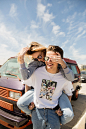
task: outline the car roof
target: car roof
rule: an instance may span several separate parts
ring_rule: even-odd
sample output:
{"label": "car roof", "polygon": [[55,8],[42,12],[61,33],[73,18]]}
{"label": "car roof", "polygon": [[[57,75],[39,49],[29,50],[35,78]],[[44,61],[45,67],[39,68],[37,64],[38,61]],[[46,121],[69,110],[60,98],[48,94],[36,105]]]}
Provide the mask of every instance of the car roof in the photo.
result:
{"label": "car roof", "polygon": [[63,58],[65,61],[66,62],[68,63],[77,64],[75,60],[72,60],[68,58]]}

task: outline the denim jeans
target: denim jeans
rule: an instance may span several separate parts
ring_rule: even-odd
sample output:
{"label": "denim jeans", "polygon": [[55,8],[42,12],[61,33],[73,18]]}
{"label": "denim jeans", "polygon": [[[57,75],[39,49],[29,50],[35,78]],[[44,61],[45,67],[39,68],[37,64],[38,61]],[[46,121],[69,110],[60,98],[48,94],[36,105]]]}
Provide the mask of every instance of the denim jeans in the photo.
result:
{"label": "denim jeans", "polygon": [[[60,129],[60,122],[59,117],[55,112],[55,110],[49,109],[39,109],[35,108],[32,112],[32,117],[33,129]],[[41,117],[41,119],[38,115],[38,111],[39,113]]]}
{"label": "denim jeans", "polygon": [[28,115],[32,114],[31,113],[31,110],[29,110],[28,106],[32,101],[33,103],[34,90],[35,89],[32,89],[26,92],[26,93],[21,96],[17,102],[17,105],[19,109],[20,109]]}
{"label": "denim jeans", "polygon": [[[50,121],[52,124],[51,119],[52,117],[52,119],[55,118],[55,122],[57,119],[57,123],[56,125],[58,124],[58,128],[57,129],[59,129],[60,123],[63,124],[65,124],[69,122],[73,119],[74,116],[72,107],[70,102],[66,94],[64,93],[63,92],[59,99],[59,105],[62,111],[63,111],[63,115],[60,117],[58,117],[58,116],[55,112],[54,110],[50,110],[50,108],[47,112],[47,109],[45,109],[45,113],[48,112],[48,115],[47,113],[46,116],[49,115],[47,116],[51,118],[49,119],[50,118],[46,118],[46,120],[46,121]],[[42,124],[43,124],[43,121],[45,121],[43,118],[45,117],[43,115],[44,109],[40,109],[32,110],[33,111],[29,110],[28,106],[33,99],[34,90],[30,90],[28,91],[21,97],[19,99],[17,103],[17,106],[28,115],[32,114],[32,119],[33,125],[38,127],[38,124],[36,124],[36,122]],[[50,129],[49,128],[48,126],[52,126],[48,123],[49,124],[46,128],[46,129]],[[40,119],[41,122],[37,122],[39,121],[38,119]],[[52,113],[53,117],[51,115]],[[34,129],[36,129],[35,126]],[[55,126],[55,129],[57,128]],[[42,113],[42,117],[41,115]],[[37,119],[37,121],[35,120]],[[36,128],[38,129],[40,128]]]}
{"label": "denim jeans", "polygon": [[62,112],[63,110],[63,114],[60,118],[59,116],[60,119],[60,123],[62,124],[65,124],[69,122],[73,119],[74,115],[72,107],[70,102],[66,94],[65,95],[64,91],[60,97],[58,102],[61,109]]}

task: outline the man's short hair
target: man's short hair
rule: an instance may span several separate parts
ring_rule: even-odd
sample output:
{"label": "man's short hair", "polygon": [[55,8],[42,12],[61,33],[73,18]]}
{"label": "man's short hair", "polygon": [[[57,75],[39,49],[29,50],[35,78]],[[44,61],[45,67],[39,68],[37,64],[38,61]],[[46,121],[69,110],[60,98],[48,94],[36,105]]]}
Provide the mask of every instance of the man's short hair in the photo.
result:
{"label": "man's short hair", "polygon": [[60,46],[49,45],[46,51],[46,52],[49,51],[59,52],[61,56],[62,60],[63,58],[63,52],[62,48],[58,47]]}

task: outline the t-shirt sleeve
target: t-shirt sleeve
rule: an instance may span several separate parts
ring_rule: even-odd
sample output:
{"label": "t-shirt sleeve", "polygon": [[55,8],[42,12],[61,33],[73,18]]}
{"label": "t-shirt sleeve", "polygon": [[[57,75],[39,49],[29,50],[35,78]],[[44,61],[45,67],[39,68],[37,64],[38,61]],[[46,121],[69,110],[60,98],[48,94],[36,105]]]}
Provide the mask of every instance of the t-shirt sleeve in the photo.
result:
{"label": "t-shirt sleeve", "polygon": [[23,80],[23,84],[25,84],[29,86],[33,86],[34,88],[35,83],[34,72],[29,79],[25,80]]}
{"label": "t-shirt sleeve", "polygon": [[68,96],[72,96],[73,94],[72,93],[74,90],[72,83],[69,81],[68,80],[63,89]]}

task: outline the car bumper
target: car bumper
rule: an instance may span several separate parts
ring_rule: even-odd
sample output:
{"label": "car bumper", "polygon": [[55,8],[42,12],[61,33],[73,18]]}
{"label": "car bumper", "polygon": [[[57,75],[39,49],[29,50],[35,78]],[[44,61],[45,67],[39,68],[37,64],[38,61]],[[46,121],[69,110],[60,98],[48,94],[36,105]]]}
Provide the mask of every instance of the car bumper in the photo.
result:
{"label": "car bumper", "polygon": [[81,78],[81,81],[86,81],[86,78]]}
{"label": "car bumper", "polygon": [[29,119],[28,121],[28,118],[23,118],[16,116],[10,114],[0,109],[0,118],[1,120],[6,122],[13,126],[19,127],[23,126],[23,125],[28,123]]}

